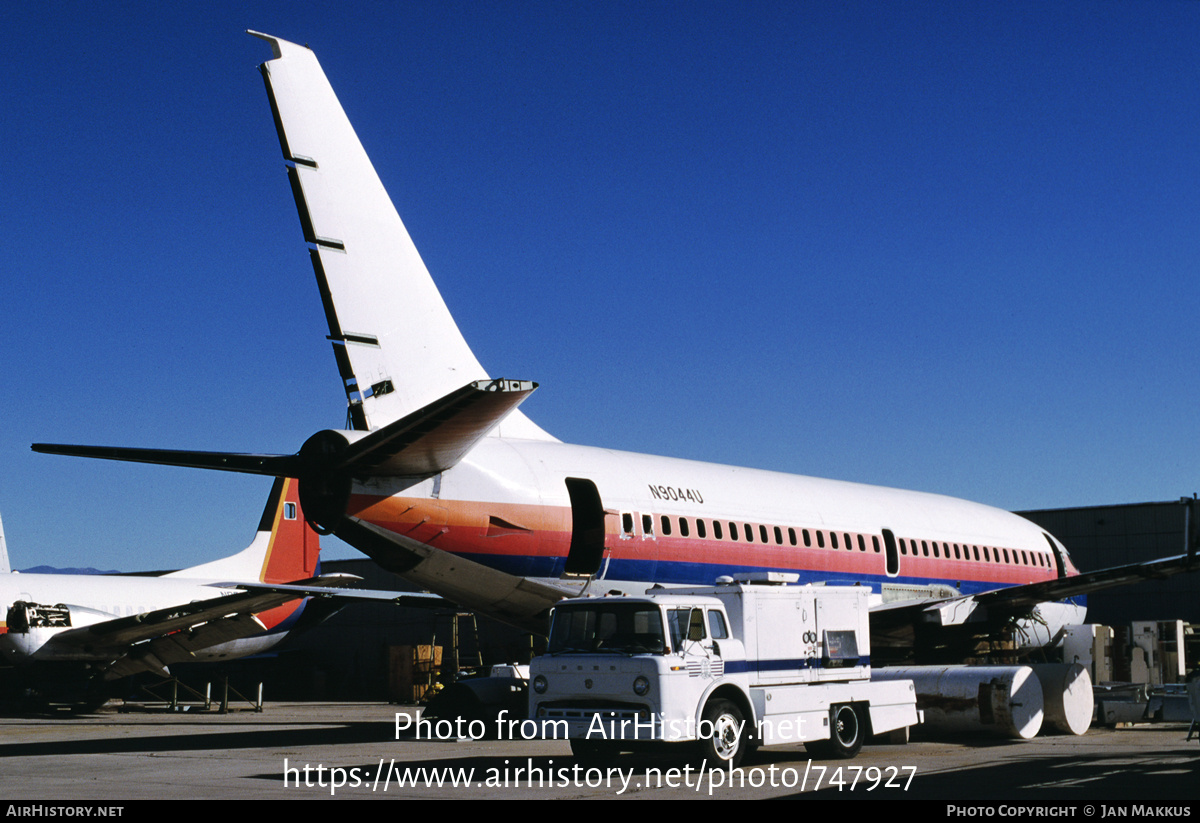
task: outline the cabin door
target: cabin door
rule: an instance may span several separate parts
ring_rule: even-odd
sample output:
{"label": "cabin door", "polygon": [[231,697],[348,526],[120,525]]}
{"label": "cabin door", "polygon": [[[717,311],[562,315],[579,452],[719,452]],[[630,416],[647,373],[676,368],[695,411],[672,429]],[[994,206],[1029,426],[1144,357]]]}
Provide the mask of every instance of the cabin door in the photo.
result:
{"label": "cabin door", "polygon": [[571,543],[563,574],[570,576],[594,576],[600,571],[605,547],[605,513],[597,487],[592,481],[580,478],[565,478],[570,498],[572,518]]}

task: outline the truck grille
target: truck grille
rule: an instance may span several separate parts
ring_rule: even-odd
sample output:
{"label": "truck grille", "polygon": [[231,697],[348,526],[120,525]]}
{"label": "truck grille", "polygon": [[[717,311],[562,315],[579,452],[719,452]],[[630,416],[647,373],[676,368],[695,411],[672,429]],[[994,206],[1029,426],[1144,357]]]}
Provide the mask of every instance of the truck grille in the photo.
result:
{"label": "truck grille", "polygon": [[556,720],[579,721],[590,724],[598,714],[603,722],[627,720],[631,722],[640,719],[644,722],[650,717],[646,709],[614,707],[606,708],[578,707],[548,707],[542,706],[539,712],[539,719]]}
{"label": "truck grille", "polygon": [[724,659],[693,659],[688,661],[686,670],[690,677],[704,677],[719,678],[724,676]]}

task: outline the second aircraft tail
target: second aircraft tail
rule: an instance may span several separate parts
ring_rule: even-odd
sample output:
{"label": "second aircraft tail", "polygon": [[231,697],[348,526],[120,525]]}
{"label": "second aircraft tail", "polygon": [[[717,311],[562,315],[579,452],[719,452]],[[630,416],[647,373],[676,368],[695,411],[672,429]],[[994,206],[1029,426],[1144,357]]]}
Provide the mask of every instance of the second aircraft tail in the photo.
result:
{"label": "second aircraft tail", "polygon": [[297,480],[288,478],[277,478],[274,483],[253,541],[246,549],[229,557],[170,573],[166,576],[193,578],[206,578],[235,581],[274,583],[289,583],[308,579],[317,575],[319,563],[319,536],[306,521],[300,506]]}

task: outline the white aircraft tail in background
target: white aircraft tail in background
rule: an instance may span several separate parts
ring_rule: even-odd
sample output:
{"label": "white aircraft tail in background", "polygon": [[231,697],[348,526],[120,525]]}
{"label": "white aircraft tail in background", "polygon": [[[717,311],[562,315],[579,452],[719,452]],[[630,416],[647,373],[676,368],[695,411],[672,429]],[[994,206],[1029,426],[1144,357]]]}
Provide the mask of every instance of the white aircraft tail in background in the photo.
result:
{"label": "white aircraft tail in background", "polygon": [[167,673],[174,663],[227,660],[258,653],[277,645],[295,625],[309,596],[331,597],[346,600],[396,600],[400,594],[341,588],[355,578],[342,575],[318,577],[319,538],[302,515],[294,479],[276,479],[252,544],[230,557],[178,571],[145,575],[0,574],[0,659],[12,666],[21,685],[51,700],[93,705],[107,698],[104,682],[143,672]]}
{"label": "white aircraft tail in background", "polygon": [[6,574],[11,572],[11,566],[9,560],[3,526],[2,520],[0,520],[0,574]]}

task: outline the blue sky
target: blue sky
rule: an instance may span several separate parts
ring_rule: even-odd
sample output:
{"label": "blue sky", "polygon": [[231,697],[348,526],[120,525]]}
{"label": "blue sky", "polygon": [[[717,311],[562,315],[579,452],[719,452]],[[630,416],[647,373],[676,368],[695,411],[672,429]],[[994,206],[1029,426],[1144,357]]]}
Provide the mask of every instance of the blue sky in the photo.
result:
{"label": "blue sky", "polygon": [[257,65],[270,47],[242,32],[253,27],[314,48],[471,346],[491,374],[540,382],[524,411],[565,441],[941,492],[1012,509],[1166,500],[1197,491],[1194,445],[1199,398],[1200,181],[1200,3],[883,2],[803,3],[235,3],[10,4],[0,42],[6,159],[0,217],[8,236],[0,329],[0,506],[14,563],[130,569],[189,566],[247,544],[270,485],[262,478],[34,455],[32,441],[292,453],[312,431],[342,425],[345,407]]}

